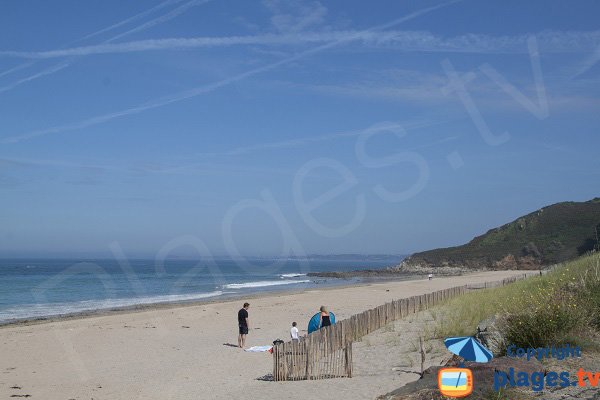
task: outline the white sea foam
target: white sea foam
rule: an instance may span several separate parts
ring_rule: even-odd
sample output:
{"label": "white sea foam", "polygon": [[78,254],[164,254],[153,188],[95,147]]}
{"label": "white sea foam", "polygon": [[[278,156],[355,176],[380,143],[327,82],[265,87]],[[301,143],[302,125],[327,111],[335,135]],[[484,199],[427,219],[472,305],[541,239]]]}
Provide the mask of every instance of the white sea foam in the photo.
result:
{"label": "white sea foam", "polygon": [[307,274],[299,273],[290,273],[288,274],[282,274],[281,273],[280,278],[284,279],[287,278],[294,278],[304,276],[308,275]]}
{"label": "white sea foam", "polygon": [[311,280],[286,280],[284,281],[259,281],[243,283],[236,283],[223,285],[223,289],[236,289],[253,288],[273,286],[280,285],[294,284],[309,283]]}
{"label": "white sea foam", "polygon": [[222,295],[223,291],[216,291],[207,293],[162,295],[136,298],[102,299],[104,300],[88,300],[69,303],[61,303],[31,304],[0,310],[0,322],[4,322],[14,320],[57,316],[62,315],[88,311],[104,310],[125,307],[140,305],[165,303],[172,302],[198,300],[205,298],[214,297]]}

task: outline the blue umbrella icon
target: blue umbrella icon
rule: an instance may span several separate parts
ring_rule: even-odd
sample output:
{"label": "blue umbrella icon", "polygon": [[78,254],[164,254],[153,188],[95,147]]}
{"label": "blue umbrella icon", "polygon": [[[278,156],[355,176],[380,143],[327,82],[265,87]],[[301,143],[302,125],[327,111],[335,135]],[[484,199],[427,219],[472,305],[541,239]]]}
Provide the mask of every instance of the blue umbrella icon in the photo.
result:
{"label": "blue umbrella icon", "polygon": [[463,358],[464,360],[482,363],[490,361],[493,357],[492,353],[485,347],[472,337],[451,337],[444,340],[445,345],[449,351]]}

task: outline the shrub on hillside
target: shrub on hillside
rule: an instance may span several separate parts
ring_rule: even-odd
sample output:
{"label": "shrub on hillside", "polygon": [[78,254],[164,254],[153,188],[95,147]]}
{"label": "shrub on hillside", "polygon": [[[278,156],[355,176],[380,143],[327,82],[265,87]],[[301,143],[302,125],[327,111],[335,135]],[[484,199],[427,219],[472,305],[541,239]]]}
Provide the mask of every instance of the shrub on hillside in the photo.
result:
{"label": "shrub on hillside", "polygon": [[580,297],[576,291],[571,292],[567,288],[559,287],[550,287],[546,288],[539,288],[540,292],[530,296],[530,301],[524,302],[522,311],[515,311],[505,316],[502,330],[508,342],[523,347],[544,347],[559,344],[568,338],[570,333],[576,329],[587,325],[589,319],[585,309],[582,305]]}
{"label": "shrub on hillside", "polygon": [[584,304],[586,304],[586,308],[589,310],[591,323],[594,328],[600,331],[600,257],[596,256],[596,260],[595,266],[590,267],[580,279],[583,289],[581,292],[581,299]]}
{"label": "shrub on hillside", "polygon": [[505,313],[503,331],[508,341],[517,345],[528,347],[548,346],[563,343],[572,338],[572,333],[589,329],[590,325],[596,329],[600,329],[600,257],[596,254],[583,257],[557,269],[525,290],[512,300],[512,304],[518,305]]}

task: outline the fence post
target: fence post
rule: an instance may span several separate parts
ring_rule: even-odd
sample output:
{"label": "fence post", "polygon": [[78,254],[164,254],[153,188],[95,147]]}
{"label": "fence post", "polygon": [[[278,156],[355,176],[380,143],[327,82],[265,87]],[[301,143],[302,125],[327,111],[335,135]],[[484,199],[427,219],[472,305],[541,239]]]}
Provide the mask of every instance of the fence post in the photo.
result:
{"label": "fence post", "polygon": [[345,373],[348,378],[352,378],[352,342],[348,342],[346,346],[344,351],[345,359]]}
{"label": "fence post", "polygon": [[420,351],[421,359],[421,370],[420,375],[422,379],[424,372],[424,366],[426,353],[425,352],[423,338],[421,335],[419,338]]}
{"label": "fence post", "polygon": [[279,376],[278,378],[279,373],[278,362],[278,346],[274,345],[273,348],[273,374],[273,378],[275,381],[279,381]]}
{"label": "fence post", "polygon": [[312,340],[312,336],[311,338],[310,335],[305,339],[306,341],[306,380],[310,380],[311,378],[311,366],[312,358],[311,356],[312,352],[312,348],[311,344]]}

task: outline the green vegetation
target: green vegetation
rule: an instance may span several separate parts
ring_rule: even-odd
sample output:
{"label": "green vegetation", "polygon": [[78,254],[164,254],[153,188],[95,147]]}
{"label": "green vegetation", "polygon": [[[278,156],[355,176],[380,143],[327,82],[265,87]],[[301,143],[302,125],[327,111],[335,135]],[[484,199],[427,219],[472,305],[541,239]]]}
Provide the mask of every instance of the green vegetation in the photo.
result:
{"label": "green vegetation", "polygon": [[473,292],[451,300],[434,311],[436,323],[435,336],[440,337],[473,335],[479,322],[496,315],[499,322],[498,327],[508,342],[525,347],[534,347],[552,345],[570,342],[585,346],[590,343],[589,338],[596,334],[600,329],[600,253],[593,253],[561,265],[544,276],[530,278],[507,286]]}
{"label": "green vegetation", "polygon": [[432,250],[414,254],[407,260],[407,264],[440,266],[447,265],[477,268],[495,266],[499,268],[509,268],[516,267],[529,269],[566,261],[598,248],[600,231],[600,197],[586,202],[564,202],[545,207],[498,228],[493,229],[462,246]]}

